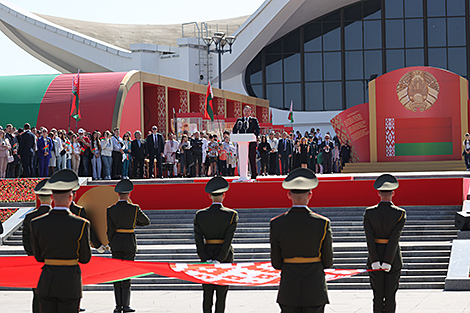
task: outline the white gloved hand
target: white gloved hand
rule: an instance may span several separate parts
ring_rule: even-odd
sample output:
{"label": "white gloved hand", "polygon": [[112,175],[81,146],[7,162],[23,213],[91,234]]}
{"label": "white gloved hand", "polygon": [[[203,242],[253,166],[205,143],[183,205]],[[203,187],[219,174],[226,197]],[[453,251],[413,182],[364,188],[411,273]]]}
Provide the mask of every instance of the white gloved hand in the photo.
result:
{"label": "white gloved hand", "polygon": [[389,272],[390,271],[392,266],[389,264],[384,262],[381,267],[383,269],[384,269],[385,272]]}
{"label": "white gloved hand", "polygon": [[208,259],[207,261],[206,259],[206,263],[211,263],[214,261],[212,259]]}
{"label": "white gloved hand", "polygon": [[379,261],[377,261],[373,263],[372,262],[371,267],[374,271],[375,270],[381,269],[381,265]]}
{"label": "white gloved hand", "polygon": [[104,253],[106,251],[106,247],[102,245],[98,248],[97,247],[97,251],[100,253]]}

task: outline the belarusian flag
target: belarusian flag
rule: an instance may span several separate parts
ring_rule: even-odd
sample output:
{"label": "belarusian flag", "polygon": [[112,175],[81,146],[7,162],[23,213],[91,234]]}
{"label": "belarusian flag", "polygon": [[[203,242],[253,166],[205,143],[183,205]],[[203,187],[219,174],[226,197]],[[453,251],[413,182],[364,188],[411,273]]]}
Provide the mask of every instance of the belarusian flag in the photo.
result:
{"label": "belarusian flag", "polygon": [[213,95],[210,82],[209,80],[206,94],[205,105],[205,112],[204,117],[206,118],[210,118],[212,122],[213,121],[214,121],[213,99]]}
{"label": "belarusian flag", "polygon": [[77,74],[78,75],[73,77],[72,94],[72,102],[70,116],[74,118],[76,121],[80,121],[81,117],[79,105],[79,81],[80,83],[79,73],[79,69]]}
{"label": "belarusian flag", "polygon": [[428,117],[426,118],[394,118],[395,126],[395,156],[416,156],[445,155],[452,155],[453,151],[452,128],[452,117]]}
{"label": "belarusian flag", "polygon": [[293,100],[291,100],[290,110],[289,113],[288,118],[290,121],[290,123],[293,123],[294,122],[293,113]]}

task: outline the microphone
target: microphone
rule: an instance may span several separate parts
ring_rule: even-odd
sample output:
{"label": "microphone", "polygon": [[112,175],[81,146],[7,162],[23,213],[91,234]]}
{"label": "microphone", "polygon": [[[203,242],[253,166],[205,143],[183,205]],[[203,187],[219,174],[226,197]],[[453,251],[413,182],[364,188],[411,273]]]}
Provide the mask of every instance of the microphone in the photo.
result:
{"label": "microphone", "polygon": [[237,133],[240,133],[240,131],[242,127],[242,121],[239,120],[237,123]]}

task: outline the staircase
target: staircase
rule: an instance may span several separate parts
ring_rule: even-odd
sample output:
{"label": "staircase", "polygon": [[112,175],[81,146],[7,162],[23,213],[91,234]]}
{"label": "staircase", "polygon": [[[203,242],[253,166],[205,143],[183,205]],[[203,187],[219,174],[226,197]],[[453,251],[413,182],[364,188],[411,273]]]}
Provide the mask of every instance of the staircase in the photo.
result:
{"label": "staircase", "polygon": [[[426,207],[406,207],[407,221],[401,239],[401,246],[404,264],[399,288],[412,289],[444,289],[452,241],[457,237],[457,231],[454,226],[454,213],[462,208],[458,206],[430,206]],[[136,229],[139,249],[135,260],[161,262],[198,262],[193,236],[193,220],[195,211],[191,210],[146,211],[151,220],[151,226]],[[331,219],[334,250],[334,269],[361,269],[366,267],[367,252],[362,223],[364,208],[318,208],[314,211]],[[239,224],[234,238],[235,262],[270,261],[269,237],[269,222],[271,218],[285,212],[287,209],[240,209],[239,214]],[[155,275],[133,279],[133,289],[146,290],[199,290],[201,285]],[[328,283],[328,289],[370,289],[368,274],[362,274]],[[4,247],[0,246],[0,256],[23,255],[20,229],[7,239]],[[107,284],[84,286],[84,290],[110,290],[113,285]],[[276,289],[276,287],[230,287],[234,289]],[[110,253],[97,254],[93,255],[110,257]]]}

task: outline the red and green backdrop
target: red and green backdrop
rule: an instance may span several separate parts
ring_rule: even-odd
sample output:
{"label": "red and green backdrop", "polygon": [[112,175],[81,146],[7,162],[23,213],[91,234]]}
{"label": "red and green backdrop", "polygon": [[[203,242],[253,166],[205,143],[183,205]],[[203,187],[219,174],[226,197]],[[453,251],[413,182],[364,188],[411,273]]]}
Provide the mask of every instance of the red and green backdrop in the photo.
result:
{"label": "red and green backdrop", "polygon": [[342,112],[333,118],[331,122],[336,132],[342,141],[347,140],[351,142],[353,151],[352,156],[353,162],[409,162],[428,161],[461,160],[462,142],[464,135],[468,130],[469,111],[468,88],[467,80],[454,73],[441,69],[429,67],[409,67],[396,70],[379,77],[369,84],[369,103],[356,105]]}

